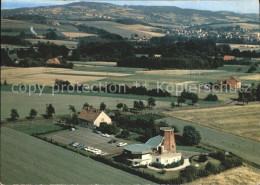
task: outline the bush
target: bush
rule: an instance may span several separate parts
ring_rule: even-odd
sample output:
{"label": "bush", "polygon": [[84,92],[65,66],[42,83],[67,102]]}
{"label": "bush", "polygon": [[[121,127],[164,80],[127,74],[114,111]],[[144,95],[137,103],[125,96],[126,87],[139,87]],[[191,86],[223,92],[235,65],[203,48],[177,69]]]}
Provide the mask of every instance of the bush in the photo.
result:
{"label": "bush", "polygon": [[201,139],[200,133],[196,130],[194,126],[184,126],[183,130],[183,134],[182,138],[183,144],[192,146],[195,145],[199,144],[199,143]]}
{"label": "bush", "polygon": [[205,167],[205,171],[206,170],[211,173],[215,174],[218,173],[218,168],[212,163],[210,162],[209,161]]}
{"label": "bush", "polygon": [[120,136],[118,137],[124,138],[128,138],[130,134],[131,133],[127,130],[122,130]]}
{"label": "bush", "polygon": [[199,155],[198,161],[200,162],[204,162],[207,161],[207,156],[204,154],[200,154],[202,155]]}
{"label": "bush", "polygon": [[152,162],[154,163],[150,163],[150,166],[157,168],[162,169],[166,166],[158,162]]}
{"label": "bush", "polygon": [[182,156],[181,160],[180,160],[176,162],[172,162],[171,164],[168,164],[164,167],[167,168],[173,168],[183,165],[184,161],[184,159]]}
{"label": "bush", "polygon": [[208,94],[210,95],[206,95],[208,96],[203,100],[208,101],[218,101],[218,99],[217,95],[212,94]]}

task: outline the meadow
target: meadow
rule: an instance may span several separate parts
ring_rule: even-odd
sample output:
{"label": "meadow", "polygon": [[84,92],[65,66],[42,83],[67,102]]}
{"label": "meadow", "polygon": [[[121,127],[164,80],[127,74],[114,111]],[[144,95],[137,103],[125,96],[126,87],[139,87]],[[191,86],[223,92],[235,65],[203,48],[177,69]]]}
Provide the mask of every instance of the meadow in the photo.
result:
{"label": "meadow", "polygon": [[208,177],[197,180],[187,184],[190,184],[188,185],[207,184],[212,184],[219,185],[223,184],[227,185],[242,184],[256,184],[260,182],[260,171],[257,169],[247,166],[243,166],[232,169],[231,169],[216,175],[212,175]]}
{"label": "meadow", "polygon": [[192,125],[200,132],[201,138],[201,143],[206,145],[211,146],[222,149],[223,150],[231,152],[246,160],[256,164],[260,165],[260,152],[259,147],[260,149],[260,143],[258,142],[243,138],[232,134],[226,133],[222,131],[217,130],[200,125],[190,122],[171,117],[167,117],[157,121],[165,120],[169,125],[174,125],[178,127],[181,133],[182,133],[183,127],[187,125]]}
{"label": "meadow", "polygon": [[183,120],[188,121],[224,132],[232,134],[249,139],[260,142],[260,136],[259,138],[260,128],[260,116],[259,112],[260,108],[260,104],[252,104],[254,105],[238,106],[234,106],[222,107],[202,109],[190,110],[181,111],[163,112],[167,115]]}
{"label": "meadow", "polygon": [[77,46],[78,42],[65,40],[57,40],[41,39],[25,39],[27,40],[31,43],[34,44],[38,44],[36,43],[41,42],[48,43],[46,42],[55,43],[57,45],[64,45],[70,49],[74,49],[73,48],[75,49]]}
{"label": "meadow", "polygon": [[84,24],[98,28],[103,29],[109,32],[118,34],[124,37],[130,38],[132,34],[137,34],[140,36],[147,36],[151,37],[156,36],[163,36],[165,35],[160,33],[154,32],[151,31],[157,28],[154,27],[141,25],[137,24],[138,25],[126,25],[109,21],[78,21],[79,23]]}
{"label": "meadow", "polygon": [[[70,114],[69,105],[74,105],[77,111],[81,111],[84,103],[86,102],[96,108],[99,108],[100,103],[103,102],[107,105],[107,108],[111,110],[116,108],[117,103],[121,103],[126,104],[129,108],[133,108],[133,102],[136,100],[143,100],[146,105],[147,96],[130,96],[127,98],[128,95],[122,95],[121,97],[113,96],[115,94],[107,94],[106,93],[107,97],[103,96],[102,97],[103,93],[99,94],[93,94],[89,95],[87,94],[75,95],[57,94],[53,95],[49,93],[45,93],[40,96],[37,94],[33,94],[29,96],[28,93],[14,93],[6,91],[1,91],[1,120],[7,119],[10,115],[10,110],[14,108],[19,112],[20,118],[24,118],[29,115],[30,110],[33,108],[38,111],[38,116],[41,116],[41,114],[45,114],[46,108],[46,104],[50,103],[54,106],[55,110],[55,114],[58,115]],[[170,106],[168,101],[156,101],[157,108],[169,108]]]}
{"label": "meadow", "polygon": [[141,178],[122,171],[103,164],[73,152],[69,151],[33,137],[8,128],[1,128],[1,183],[6,184],[81,184],[101,184],[105,182],[109,184],[151,184],[152,182],[145,180]]}

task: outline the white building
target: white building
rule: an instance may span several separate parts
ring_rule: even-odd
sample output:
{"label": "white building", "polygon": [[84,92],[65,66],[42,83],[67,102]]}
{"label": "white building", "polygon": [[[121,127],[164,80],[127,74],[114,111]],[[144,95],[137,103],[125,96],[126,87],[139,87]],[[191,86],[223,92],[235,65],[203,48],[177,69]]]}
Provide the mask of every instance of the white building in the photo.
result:
{"label": "white building", "polygon": [[162,127],[160,128],[161,132],[161,135],[156,136],[150,139],[144,144],[137,144],[129,145],[124,147],[124,152],[127,156],[129,161],[131,161],[133,166],[148,165],[151,163],[156,162],[166,165],[181,160],[182,155],[181,154],[176,152],[176,146],[175,141],[174,132],[173,128],[167,127]]}
{"label": "white building", "polygon": [[103,111],[88,107],[85,107],[82,111],[78,116],[78,118],[89,123],[92,123],[94,126],[99,127],[101,122],[106,122],[107,124],[111,124],[112,122],[111,118]]}

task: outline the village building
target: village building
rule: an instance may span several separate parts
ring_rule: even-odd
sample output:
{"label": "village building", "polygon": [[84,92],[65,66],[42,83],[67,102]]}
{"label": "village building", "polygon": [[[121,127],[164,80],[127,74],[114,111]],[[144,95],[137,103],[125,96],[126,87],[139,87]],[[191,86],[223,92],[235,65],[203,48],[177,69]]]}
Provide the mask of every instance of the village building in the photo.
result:
{"label": "village building", "polygon": [[101,122],[106,122],[107,124],[111,124],[112,122],[111,118],[103,111],[96,109],[88,107],[85,107],[82,111],[78,116],[79,119],[88,123],[93,124],[93,126],[98,127],[99,127]]}
{"label": "village building", "polygon": [[223,58],[224,61],[230,61],[235,59],[235,56],[227,55],[226,54]]}
{"label": "village building", "polygon": [[134,53],[135,57],[139,58],[143,57],[147,57],[148,59],[149,55],[150,54],[135,54]]}
{"label": "village building", "polygon": [[154,57],[159,58],[161,57],[161,54],[154,54]]}
{"label": "village building", "polygon": [[176,152],[176,146],[174,133],[174,129],[170,127],[161,127],[160,130],[160,135],[154,137],[149,139],[145,144],[138,144],[128,145],[124,147],[124,154],[128,157],[128,161],[131,161],[132,165],[132,166],[149,165],[150,163],[157,162],[165,165],[170,164],[173,162],[178,162],[182,157],[181,153]]}
{"label": "village building", "polygon": [[46,62],[46,64],[61,64],[59,60],[56,58],[52,58],[54,59],[48,59]]}
{"label": "village building", "polygon": [[229,89],[240,89],[241,87],[242,82],[240,78],[237,76],[231,76],[230,78],[223,80],[218,80],[217,83],[218,84],[220,88]]}

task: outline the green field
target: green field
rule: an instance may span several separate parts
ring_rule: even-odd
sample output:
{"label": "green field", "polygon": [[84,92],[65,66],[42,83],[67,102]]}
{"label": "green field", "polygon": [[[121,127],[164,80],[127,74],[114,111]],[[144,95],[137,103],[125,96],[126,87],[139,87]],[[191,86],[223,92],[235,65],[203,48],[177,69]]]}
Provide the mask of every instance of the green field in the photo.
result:
{"label": "green field", "polygon": [[20,132],[31,135],[32,134],[37,132],[40,133],[51,131],[56,131],[63,130],[63,127],[59,126],[61,125],[47,124],[32,124],[28,125],[24,126],[25,125],[19,126],[13,126],[12,129],[13,129]]}
{"label": "green field", "polygon": [[72,152],[45,142],[33,137],[24,134],[8,128],[1,128],[1,183],[6,184],[150,184],[152,183],[141,178],[103,164],[77,154],[77,153]]}
{"label": "green field", "polygon": [[[11,109],[16,108],[20,116],[20,118],[24,118],[29,115],[30,110],[33,108],[38,111],[38,116],[45,113],[46,108],[46,104],[50,103],[54,106],[55,110],[55,114],[58,115],[70,114],[69,105],[74,105],[77,111],[81,111],[84,103],[87,102],[97,108],[99,108],[100,103],[103,102],[106,104],[108,109],[116,109],[117,102],[127,104],[129,108],[133,108],[133,102],[138,98],[134,96],[132,100],[124,97],[118,98],[113,94],[106,94],[112,97],[106,97],[91,95],[93,96],[83,95],[67,95],[57,94],[53,96],[52,94],[43,94],[40,96],[36,94],[32,94],[30,97],[28,94],[19,93],[19,94],[8,92],[1,91],[1,119],[3,120],[9,117]],[[157,101],[157,108],[170,108],[169,102],[165,101]],[[142,100],[146,101],[147,97],[146,96],[142,97]],[[122,96],[127,96],[126,94]],[[139,97],[141,100],[140,96]]]}
{"label": "green field", "polygon": [[[168,117],[163,119],[163,120],[167,121],[168,124],[172,125],[176,125],[182,133],[182,131],[184,126],[187,125],[194,125],[201,135],[201,143],[208,145],[225,150],[232,152],[237,155],[243,158],[244,159],[257,164],[260,165],[260,152],[259,147],[260,149],[260,143],[233,135],[229,134],[209,128],[195,124],[185,121],[180,120],[175,118]],[[161,120],[156,120],[159,121]]]}

